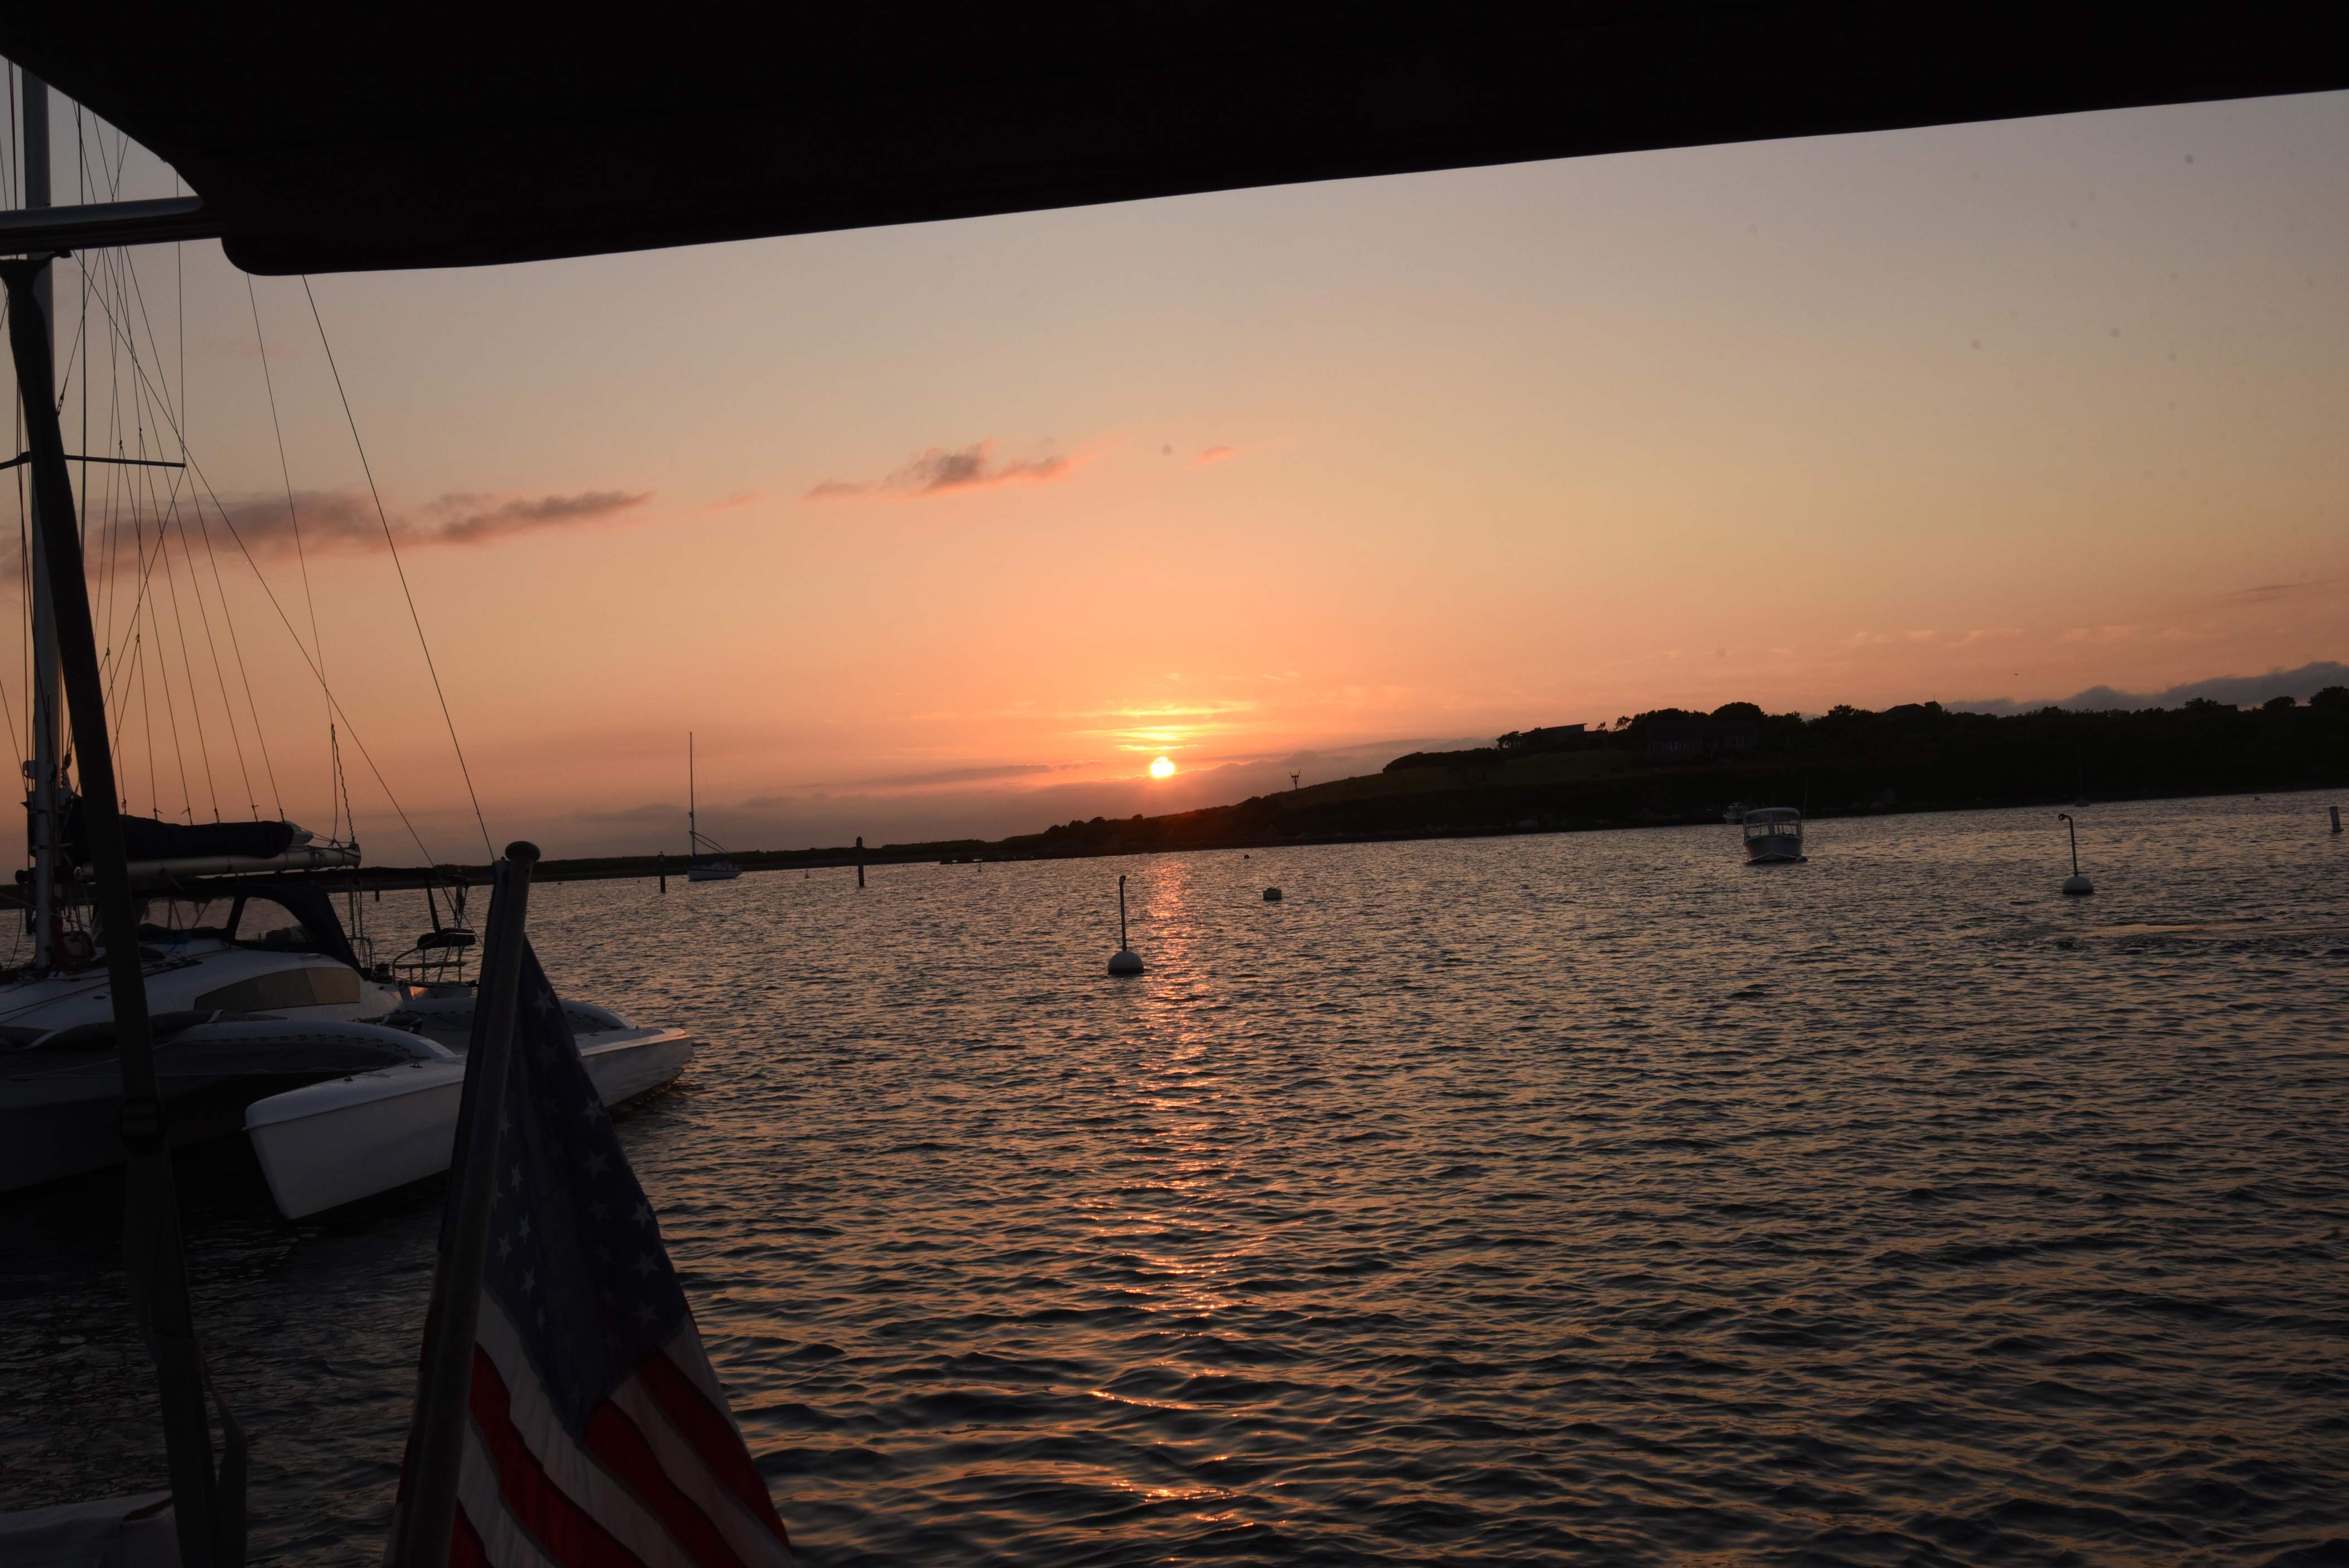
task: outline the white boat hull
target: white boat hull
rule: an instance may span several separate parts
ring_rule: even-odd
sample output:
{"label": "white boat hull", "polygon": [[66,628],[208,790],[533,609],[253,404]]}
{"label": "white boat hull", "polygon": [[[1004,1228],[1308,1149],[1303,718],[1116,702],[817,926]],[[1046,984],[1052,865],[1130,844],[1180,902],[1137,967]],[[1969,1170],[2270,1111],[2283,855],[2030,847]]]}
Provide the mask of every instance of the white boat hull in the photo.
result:
{"label": "white boat hull", "polygon": [[[465,1058],[452,1055],[444,1059],[368,1072],[311,1086],[255,1102],[246,1112],[246,1131],[280,1211],[290,1218],[305,1217],[444,1172],[450,1166],[462,1088]],[[581,1037],[581,1057],[605,1106],[615,1107],[673,1082],[692,1057],[694,1043],[678,1028],[636,1028]]]}

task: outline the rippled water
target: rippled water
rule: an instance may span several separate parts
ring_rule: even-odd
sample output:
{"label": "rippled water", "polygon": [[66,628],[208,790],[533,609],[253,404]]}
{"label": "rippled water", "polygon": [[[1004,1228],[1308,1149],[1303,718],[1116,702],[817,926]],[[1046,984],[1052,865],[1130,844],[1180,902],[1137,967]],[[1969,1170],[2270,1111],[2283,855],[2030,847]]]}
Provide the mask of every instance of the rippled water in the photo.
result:
{"label": "rippled water", "polygon": [[[622,1123],[737,1410],[804,1558],[810,1562],[2335,1562],[2349,1552],[2348,850],[2306,796],[2091,808],[2082,835],[2095,896],[2064,901],[2062,830],[2043,811],[1817,823],[1806,866],[1747,869],[1727,827],[958,868],[749,876],[732,884],[573,883],[537,891],[537,940],[559,985],[706,1039],[688,1082]],[[283,1223],[227,1176],[191,1198],[202,1322],[255,1448],[255,1550],[278,1561],[374,1561],[404,1428],[436,1197],[416,1192],[319,1225]],[[88,1187],[0,1207],[0,1491],[14,1506],[158,1484],[144,1367],[128,1355],[109,1192]],[[1147,977],[1105,978],[1123,871]]]}

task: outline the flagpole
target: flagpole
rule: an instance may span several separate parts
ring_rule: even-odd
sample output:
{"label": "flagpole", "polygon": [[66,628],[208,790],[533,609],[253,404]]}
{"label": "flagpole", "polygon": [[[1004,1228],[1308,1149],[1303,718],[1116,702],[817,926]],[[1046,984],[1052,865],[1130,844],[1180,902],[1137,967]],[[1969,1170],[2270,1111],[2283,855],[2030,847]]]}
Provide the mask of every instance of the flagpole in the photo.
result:
{"label": "flagpole", "polygon": [[445,1568],[454,1526],[480,1303],[516,1014],[530,881],[540,851],[529,842],[516,841],[495,866],[456,1139],[454,1161],[409,1442],[408,1479],[396,1508],[386,1562],[389,1568]]}

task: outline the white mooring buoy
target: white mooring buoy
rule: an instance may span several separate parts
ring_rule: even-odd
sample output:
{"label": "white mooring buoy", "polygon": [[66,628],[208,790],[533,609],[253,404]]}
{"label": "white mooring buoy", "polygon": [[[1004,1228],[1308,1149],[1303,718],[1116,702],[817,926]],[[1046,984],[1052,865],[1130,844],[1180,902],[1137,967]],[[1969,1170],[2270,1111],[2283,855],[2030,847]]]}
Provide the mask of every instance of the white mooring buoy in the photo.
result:
{"label": "white mooring buoy", "polygon": [[1108,962],[1107,972],[1112,976],[1138,976],[1143,973],[1143,962],[1127,943],[1124,886],[1127,878],[1122,874],[1119,878],[1120,947]]}
{"label": "white mooring buoy", "polygon": [[1278,887],[1268,887],[1263,890],[1262,895],[1264,902],[1281,902],[1284,896],[1281,889]]}
{"label": "white mooring buoy", "polygon": [[2058,813],[2058,819],[2066,822],[2069,835],[2073,870],[2071,874],[2062,884],[2062,892],[2066,894],[2075,895],[2093,893],[2093,883],[2079,871],[2076,841],[2076,823],[2069,813]]}

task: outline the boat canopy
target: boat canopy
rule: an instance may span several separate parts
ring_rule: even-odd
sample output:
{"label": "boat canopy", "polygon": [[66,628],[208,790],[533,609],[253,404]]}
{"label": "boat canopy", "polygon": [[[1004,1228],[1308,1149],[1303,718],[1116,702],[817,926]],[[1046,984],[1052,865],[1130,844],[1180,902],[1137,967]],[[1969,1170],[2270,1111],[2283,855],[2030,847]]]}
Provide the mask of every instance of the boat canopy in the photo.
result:
{"label": "boat canopy", "polygon": [[[327,893],[320,886],[295,879],[241,878],[219,882],[191,883],[146,899],[150,908],[141,915],[140,936],[142,943],[193,934],[212,935],[222,941],[270,946],[297,945],[249,932],[248,910],[260,911],[274,903],[302,927],[301,947],[357,968],[362,967]],[[229,903],[229,913],[217,926],[160,927],[147,923],[156,902],[202,907],[223,900]]]}
{"label": "boat canopy", "polygon": [[183,176],[198,197],[115,215],[154,239],[220,236],[235,265],[263,274],[482,264],[1053,208],[1329,179],[2349,87],[2349,7],[2248,0],[2151,7],[2109,0],[1916,4],[1911,0],[1561,0],[1539,8],[1485,1],[1302,0],[1282,6],[1181,0],[1155,5],[792,6],[770,17],[554,26],[529,9],[470,14],[459,36],[394,9],[228,26],[209,8],[148,9],[131,25],[104,5],[0,6],[0,51],[135,138]]}

